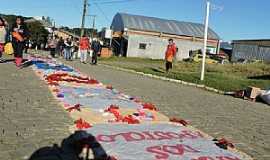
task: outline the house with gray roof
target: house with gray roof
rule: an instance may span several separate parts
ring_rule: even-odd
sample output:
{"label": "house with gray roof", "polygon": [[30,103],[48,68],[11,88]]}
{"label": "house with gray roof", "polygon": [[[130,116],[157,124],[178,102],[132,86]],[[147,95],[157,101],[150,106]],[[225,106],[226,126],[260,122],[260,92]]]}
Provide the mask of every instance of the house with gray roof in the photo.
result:
{"label": "house with gray roof", "polygon": [[270,39],[248,39],[246,40],[234,40],[232,44],[233,44],[232,61],[237,62],[237,61],[248,60],[258,60],[270,62]]}
{"label": "house with gray roof", "polygon": [[[189,52],[191,51],[203,49],[204,28],[203,24],[164,19],[137,15],[133,15],[125,13],[117,13],[114,17],[110,28],[114,31],[114,41],[116,41],[116,44],[114,44],[116,54],[119,53],[123,56],[132,57],[137,57],[157,59],[163,59],[166,48],[168,44],[168,39],[172,38],[176,44],[178,48],[177,59],[181,60],[189,57]],[[211,53],[214,54],[218,53],[220,38],[213,30],[209,28],[208,39],[208,48]]]}

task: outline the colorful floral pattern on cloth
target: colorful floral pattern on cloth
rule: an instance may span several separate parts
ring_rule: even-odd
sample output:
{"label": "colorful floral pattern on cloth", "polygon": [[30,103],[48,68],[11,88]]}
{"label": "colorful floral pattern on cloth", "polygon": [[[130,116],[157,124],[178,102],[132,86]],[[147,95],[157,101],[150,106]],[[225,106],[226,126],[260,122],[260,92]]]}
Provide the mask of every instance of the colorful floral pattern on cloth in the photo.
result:
{"label": "colorful floral pattern on cloth", "polygon": [[[115,89],[110,85],[104,85],[92,77],[87,76],[72,67],[64,65],[54,59],[37,56],[30,56],[29,59],[33,64],[33,68],[42,80],[46,81],[56,99],[60,102],[69,114],[80,113],[85,109],[90,109],[95,112],[91,116],[99,116],[95,113],[111,114],[114,119],[95,124],[85,120],[88,115],[74,119],[74,125],[77,130],[84,130],[93,135],[105,150],[107,154],[117,160],[180,160],[251,160],[251,158],[245,154],[230,150],[233,144],[225,139],[220,139],[215,141],[207,135],[191,127],[187,121],[177,118],[172,118],[165,121],[155,122],[156,118],[153,113],[157,113],[158,109],[153,103],[146,103],[137,98],[129,96]],[[121,109],[133,110],[125,115],[121,113]]]}

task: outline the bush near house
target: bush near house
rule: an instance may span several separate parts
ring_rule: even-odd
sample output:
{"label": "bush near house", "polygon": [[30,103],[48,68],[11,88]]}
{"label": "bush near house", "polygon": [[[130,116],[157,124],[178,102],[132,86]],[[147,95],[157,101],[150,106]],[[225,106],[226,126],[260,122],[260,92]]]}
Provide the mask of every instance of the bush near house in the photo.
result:
{"label": "bush near house", "polygon": [[270,64],[262,63],[262,62],[246,64],[207,64],[206,67],[205,81],[201,82],[200,79],[200,73],[201,63],[187,62],[174,62],[174,67],[172,71],[168,73],[165,72],[164,65],[164,61],[160,60],[155,60],[139,58],[123,58],[113,57],[106,59],[101,59],[101,63],[115,66],[123,68],[130,69],[142,72],[176,79],[194,83],[201,84],[221,90],[226,91],[232,91],[244,89],[249,86],[253,86],[263,88],[270,88]]}

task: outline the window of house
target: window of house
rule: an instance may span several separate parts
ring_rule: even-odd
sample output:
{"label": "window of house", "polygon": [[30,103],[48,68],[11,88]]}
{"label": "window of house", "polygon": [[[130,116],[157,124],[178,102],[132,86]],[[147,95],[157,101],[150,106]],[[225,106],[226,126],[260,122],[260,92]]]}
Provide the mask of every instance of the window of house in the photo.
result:
{"label": "window of house", "polygon": [[139,49],[144,49],[145,51],[147,44],[143,43],[142,43],[139,44]]}

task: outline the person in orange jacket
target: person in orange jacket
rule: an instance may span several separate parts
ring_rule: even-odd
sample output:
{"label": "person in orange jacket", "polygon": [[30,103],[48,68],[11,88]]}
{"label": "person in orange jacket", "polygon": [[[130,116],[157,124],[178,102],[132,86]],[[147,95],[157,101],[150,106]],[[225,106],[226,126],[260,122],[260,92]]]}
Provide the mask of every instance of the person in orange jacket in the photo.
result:
{"label": "person in orange jacket", "polygon": [[165,52],[165,57],[166,65],[165,63],[166,72],[168,72],[171,68],[172,70],[172,64],[174,56],[175,57],[177,50],[177,48],[174,42],[173,43],[173,39],[169,39],[169,43],[167,47],[166,54]]}
{"label": "person in orange jacket", "polygon": [[82,63],[86,64],[87,62],[87,56],[88,52],[90,49],[90,45],[89,41],[90,43],[88,36],[87,38],[85,34],[83,37],[82,36],[79,43],[80,47],[79,45],[80,49],[80,55],[81,53],[80,58],[81,63]]}
{"label": "person in orange jacket", "polygon": [[17,18],[16,16],[16,21],[14,25],[13,25],[11,29],[12,37],[12,44],[14,49],[15,63],[18,68],[21,64],[23,60],[23,52],[25,45],[25,41],[29,36],[28,28],[24,22],[24,21],[23,17],[19,16]]}

